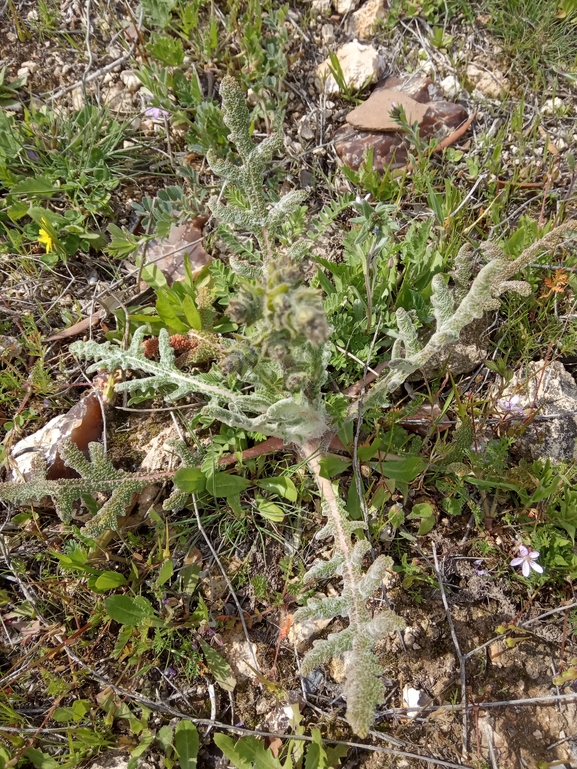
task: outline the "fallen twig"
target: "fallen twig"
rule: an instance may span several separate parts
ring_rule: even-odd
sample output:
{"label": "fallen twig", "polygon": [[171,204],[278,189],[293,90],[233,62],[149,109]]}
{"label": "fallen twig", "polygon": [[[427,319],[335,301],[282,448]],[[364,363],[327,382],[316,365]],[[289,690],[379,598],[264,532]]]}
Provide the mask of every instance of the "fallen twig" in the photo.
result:
{"label": "fallen twig", "polygon": [[464,755],[468,755],[468,724],[467,701],[466,676],[466,657],[462,654],[446,595],[439,565],[435,543],[433,541],[432,548],[434,562],[434,566],[440,589],[441,595],[447,618],[454,646],[459,662],[461,686],[461,700],[463,707],[462,715],[463,723],[462,746]]}

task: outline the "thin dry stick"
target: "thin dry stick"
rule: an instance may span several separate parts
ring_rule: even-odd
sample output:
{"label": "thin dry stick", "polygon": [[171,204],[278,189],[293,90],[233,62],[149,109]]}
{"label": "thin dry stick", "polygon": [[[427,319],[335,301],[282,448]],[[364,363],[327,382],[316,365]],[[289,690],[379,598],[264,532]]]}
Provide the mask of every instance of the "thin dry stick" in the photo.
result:
{"label": "thin dry stick", "polygon": [[93,64],[93,54],[90,41],[91,35],[91,19],[90,15],[91,11],[91,0],[86,0],[86,25],[85,44],[88,55],[88,60],[82,76],[82,85],[83,97],[85,101],[87,100],[86,83],[86,79]]}
{"label": "thin dry stick", "polygon": [[498,769],[498,766],[495,753],[493,742],[493,731],[490,724],[488,720],[484,720],[483,729],[488,748],[489,756],[491,764],[492,769]]}
{"label": "thin dry stick", "polygon": [[468,724],[467,701],[466,678],[466,659],[461,652],[459,643],[452,618],[445,591],[439,565],[435,543],[433,541],[432,548],[436,573],[439,584],[441,595],[447,618],[453,642],[459,662],[460,669],[461,691],[461,702],[463,709],[462,714],[463,728],[462,743],[464,756],[468,754]]}
{"label": "thin dry stick", "polygon": [[253,660],[255,669],[261,674],[261,671],[249,636],[248,631],[244,617],[244,612],[228,576],[207,534],[202,525],[195,494],[192,494],[193,505],[197,522],[198,528],[211,552],[226,582],[228,588],[237,608],[247,643]]}
{"label": "thin dry stick", "polygon": [[[539,704],[554,704],[558,702],[577,700],[577,693],[572,693],[556,695],[547,695],[540,697],[514,700],[474,703],[475,709],[486,709],[499,707],[520,706]],[[412,712],[439,711],[444,710],[457,712],[465,709],[464,704],[445,704],[443,705],[431,705],[420,708],[418,707],[408,708],[392,708],[379,713],[379,717],[392,716],[404,716],[408,713]],[[467,704],[466,709],[472,707]]]}

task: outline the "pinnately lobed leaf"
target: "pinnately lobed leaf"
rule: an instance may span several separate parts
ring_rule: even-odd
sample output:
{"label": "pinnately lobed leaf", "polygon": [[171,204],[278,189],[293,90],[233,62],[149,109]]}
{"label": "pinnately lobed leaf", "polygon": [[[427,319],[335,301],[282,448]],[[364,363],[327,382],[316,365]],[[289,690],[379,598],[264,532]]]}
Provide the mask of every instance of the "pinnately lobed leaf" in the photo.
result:
{"label": "pinnately lobed leaf", "polygon": [[[382,670],[374,650],[381,637],[405,627],[402,619],[389,610],[372,616],[365,603],[380,586],[391,561],[381,556],[365,569],[369,547],[363,536],[364,523],[350,520],[332,478],[342,465],[326,459],[326,448],[340,427],[330,421],[323,391],[331,356],[330,331],[320,294],[307,284],[300,261],[309,246],[306,239],[296,241],[288,250],[280,244],[281,225],[303,202],[303,193],[290,193],[273,202],[266,197],[263,179],[269,163],[282,146],[282,139],[274,133],[257,146],[251,137],[249,112],[241,90],[232,78],[224,77],[220,87],[223,117],[242,162],[237,165],[208,156],[212,170],[237,190],[228,200],[212,199],[209,204],[215,217],[226,223],[229,245],[241,244],[236,263],[238,289],[227,310],[240,328],[233,340],[214,337],[214,348],[222,350],[219,365],[208,374],[187,373],[178,369],[165,331],[159,335],[160,362],[147,359],[140,350],[144,329],[137,330],[128,350],[89,342],[72,344],[71,351],[96,361],[90,370],[102,367],[144,372],[145,377],[123,381],[116,389],[126,390],[159,388],[170,402],[194,392],[206,398],[203,415],[239,429],[276,437],[295,446],[317,484],[323,521],[316,536],[334,540],[334,555],[325,563],[315,563],[305,577],[305,582],[337,576],[342,580],[341,595],[323,600],[313,599],[295,613],[295,619],[347,617],[348,627],[315,643],[302,662],[303,674],[344,654],[347,718],[355,733],[366,736],[384,692]],[[431,303],[436,326],[428,341],[421,340],[411,315],[401,308],[397,310],[398,334],[387,369],[363,398],[362,404],[352,403],[344,417],[348,423],[376,405],[387,404],[389,395],[435,354],[458,339],[463,327],[499,305],[499,298],[506,290],[527,294],[528,284],[511,278],[543,252],[552,249],[577,224],[569,222],[552,231],[511,261],[494,242],[482,245],[487,261],[469,286],[471,270],[468,247],[464,247],[455,260],[453,288],[441,274],[433,278]],[[206,489],[215,496],[240,493],[248,482],[220,472],[207,480]],[[423,460],[404,461],[388,468],[407,483],[425,468]],[[197,477],[181,475],[174,504],[181,504],[186,491],[199,482]],[[223,746],[242,761],[232,740],[222,737]],[[71,502],[65,496],[59,501],[69,514]]]}

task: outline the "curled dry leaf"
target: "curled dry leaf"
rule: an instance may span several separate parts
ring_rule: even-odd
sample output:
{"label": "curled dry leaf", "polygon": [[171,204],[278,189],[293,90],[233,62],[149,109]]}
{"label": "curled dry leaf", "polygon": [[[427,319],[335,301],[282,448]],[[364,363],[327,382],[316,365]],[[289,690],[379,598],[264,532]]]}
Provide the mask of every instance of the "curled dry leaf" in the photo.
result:
{"label": "curled dry leaf", "polygon": [[[101,440],[104,425],[101,398],[96,390],[92,390],[73,406],[67,413],[54,418],[34,433],[18,442],[11,453],[18,469],[12,469],[12,480],[30,480],[33,460],[39,453],[44,456],[48,468],[46,478],[50,480],[79,477],[76,471],[66,465],[59,452],[59,448],[64,441],[71,440],[88,458],[88,444]],[[97,377],[94,385],[104,384]],[[107,402],[103,398],[102,405]]]}

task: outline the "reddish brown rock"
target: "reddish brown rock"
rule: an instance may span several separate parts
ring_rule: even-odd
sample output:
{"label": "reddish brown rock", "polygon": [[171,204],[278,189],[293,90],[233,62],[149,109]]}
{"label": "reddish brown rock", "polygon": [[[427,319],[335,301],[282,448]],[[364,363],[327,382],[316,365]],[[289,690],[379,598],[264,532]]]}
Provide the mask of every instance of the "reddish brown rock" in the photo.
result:
{"label": "reddish brown rock", "polygon": [[408,78],[401,78],[393,76],[389,76],[377,84],[375,88],[375,92],[379,90],[388,89],[401,92],[418,102],[424,104],[428,104],[431,100],[431,96],[429,92],[429,88],[432,84],[432,80],[426,75],[421,75],[417,76],[412,76]]}
{"label": "reddish brown rock", "polygon": [[[377,130],[361,130],[351,125],[344,125],[335,134],[334,143],[337,154],[344,164],[357,171],[367,150],[373,149],[373,168],[380,170],[388,166],[396,168],[406,165],[408,161],[408,142],[400,130],[391,131],[388,127],[391,123],[389,118],[380,125],[387,127]],[[431,81],[427,78],[398,79],[390,77],[379,85],[366,104],[380,91],[387,89],[397,91],[426,106],[426,110],[420,122],[420,136],[425,139],[436,135],[441,141],[467,120],[467,111],[461,104],[444,101],[432,101],[428,91]],[[371,125],[378,124],[374,120]]]}

